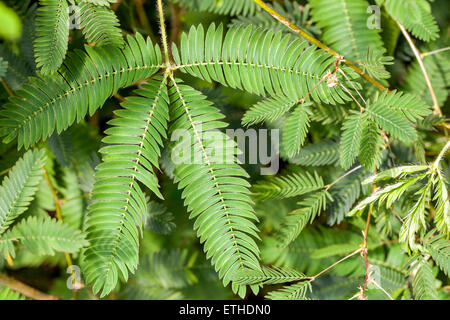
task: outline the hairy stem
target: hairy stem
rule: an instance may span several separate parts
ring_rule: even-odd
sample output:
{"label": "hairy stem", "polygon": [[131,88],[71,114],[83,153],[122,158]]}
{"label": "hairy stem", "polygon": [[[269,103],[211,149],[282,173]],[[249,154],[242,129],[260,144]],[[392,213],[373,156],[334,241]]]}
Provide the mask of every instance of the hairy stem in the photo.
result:
{"label": "hairy stem", "polygon": [[15,279],[4,274],[0,273],[0,284],[8,287],[13,290],[18,292],[27,297],[36,300],[59,300],[58,297],[46,294],[34,288]]}
{"label": "hairy stem", "polygon": [[167,40],[167,36],[165,24],[163,8],[162,4],[162,0],[157,0],[157,5],[159,14],[160,28],[162,38],[164,54],[165,56],[165,62],[167,66],[170,64],[169,53]]}
{"label": "hairy stem", "polygon": [[[267,12],[273,17],[294,32],[318,47],[333,55],[333,56],[342,58],[343,56],[333,50],[315,38],[298,27],[292,23],[286,18],[267,5],[264,1],[260,0],[253,0],[255,3]],[[387,90],[384,86],[368,75],[366,74],[352,62],[348,60],[344,60],[343,62],[361,76],[381,91]]]}
{"label": "hairy stem", "polygon": [[396,22],[410,46],[418,62],[424,76],[427,85],[430,92],[431,97],[433,101],[434,106],[433,107],[435,113],[442,116],[442,112],[439,106],[438,100],[433,87],[430,79],[424,64],[420,52],[415,45],[411,37],[408,33],[404,26],[397,21]]}

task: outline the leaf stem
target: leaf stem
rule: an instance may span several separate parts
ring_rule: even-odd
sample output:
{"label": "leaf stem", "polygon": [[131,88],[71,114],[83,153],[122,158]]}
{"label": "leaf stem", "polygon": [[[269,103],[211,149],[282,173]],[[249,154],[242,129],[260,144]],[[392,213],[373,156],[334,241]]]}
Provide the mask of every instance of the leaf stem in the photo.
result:
{"label": "leaf stem", "polygon": [[59,300],[60,298],[55,296],[46,294],[28,285],[17,280],[2,273],[0,273],[0,283],[3,285],[8,287],[13,290],[18,292],[27,297],[36,300]]}
{"label": "leaf stem", "polygon": [[422,59],[421,54],[417,47],[415,45],[411,37],[403,25],[396,21],[396,22],[403,34],[410,46],[418,62],[424,76],[427,85],[430,92],[431,97],[433,101],[434,106],[433,107],[435,113],[441,116],[442,116],[442,112],[439,106],[438,100],[426,69]]}
{"label": "leaf stem", "polygon": [[345,257],[334,263],[320,272],[314,276],[309,278],[309,281],[312,282],[321,275],[328,271],[337,265],[362,251],[362,248],[360,248]]}
{"label": "leaf stem", "polygon": [[352,173],[362,168],[362,166],[360,165],[356,167],[347,172],[343,175],[331,183],[329,184],[325,187],[327,191],[334,185]]}
{"label": "leaf stem", "polygon": [[423,53],[420,54],[421,58],[425,58],[424,57],[440,53],[446,51],[450,50],[450,47],[444,47],[446,48],[442,48],[435,50],[429,52]]}
{"label": "leaf stem", "polygon": [[1,82],[4,88],[8,94],[10,96],[14,96],[14,93],[13,92],[6,83],[6,82],[2,80]]}
{"label": "leaf stem", "polygon": [[440,162],[450,147],[450,141],[447,142],[447,143],[441,151],[435,161],[433,166],[436,168],[438,168]]}
{"label": "leaf stem", "polygon": [[[267,12],[273,17],[295,33],[307,40],[313,44],[329,53],[336,57],[344,57],[333,50],[315,38],[292,23],[286,18],[267,5],[264,1],[260,0],[253,0],[255,3]],[[388,89],[364,72],[353,63],[348,60],[344,60],[343,62],[361,76],[381,91]]]}
{"label": "leaf stem", "polygon": [[[57,219],[62,222],[63,218],[62,219],[62,214],[61,205],[62,201],[59,199],[58,194],[49,176],[45,167],[43,167],[44,175],[45,178],[53,196],[55,207]],[[68,267],[71,267],[73,266],[73,262],[70,254],[66,252],[64,252],[64,253]],[[74,285],[73,292],[73,300],[77,300],[77,290]],[[75,275],[75,271],[71,268],[72,270],[72,274],[70,275],[74,276]]]}

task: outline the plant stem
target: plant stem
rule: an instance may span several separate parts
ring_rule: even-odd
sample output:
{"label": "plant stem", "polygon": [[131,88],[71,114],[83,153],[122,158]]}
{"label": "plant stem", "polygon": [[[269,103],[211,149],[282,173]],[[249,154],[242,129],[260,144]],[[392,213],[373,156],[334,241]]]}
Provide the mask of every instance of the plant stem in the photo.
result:
{"label": "plant stem", "polygon": [[6,82],[2,80],[1,82],[2,84],[9,96],[14,96],[14,93],[13,92],[6,83]]}
{"label": "plant stem", "polygon": [[434,163],[434,167],[437,168],[438,168],[440,162],[450,147],[450,141],[447,142],[447,143],[441,151],[436,159]]}
{"label": "plant stem", "polygon": [[[273,17],[294,32],[307,40],[318,47],[333,55],[333,56],[342,58],[343,56],[339,54],[321,42],[298,27],[292,23],[286,18],[267,5],[264,1],[260,0],[253,0],[255,3],[267,12]],[[345,64],[381,91],[385,91],[386,89],[384,86],[368,75],[366,74],[352,62],[348,60],[344,60]]]}
{"label": "plant stem", "polygon": [[403,34],[410,46],[418,62],[424,76],[427,85],[430,92],[430,94],[434,104],[433,108],[435,113],[441,116],[442,116],[442,112],[439,106],[438,100],[433,87],[430,79],[424,64],[420,52],[415,45],[412,39],[403,25],[396,21],[396,22]]}
{"label": "plant stem", "polygon": [[161,35],[162,37],[163,47],[165,58],[165,62],[168,67],[170,63],[168,46],[167,39],[167,35],[165,25],[164,15],[162,3],[162,0],[157,0],[157,5],[159,14],[160,26]]}
{"label": "plant stem", "polygon": [[436,54],[446,51],[450,50],[450,47],[444,47],[446,48],[441,48],[436,50],[424,53],[421,53],[421,58],[423,58],[427,56]]}
{"label": "plant stem", "polygon": [[16,291],[29,298],[36,300],[59,300],[58,297],[46,294],[32,287],[4,274],[0,273],[0,282],[1,284],[10,288],[15,291]]}
{"label": "plant stem", "polygon": [[309,281],[312,282],[318,277],[331,269],[342,262],[357,254],[361,252],[362,248],[360,248],[345,257],[334,263],[320,272],[314,276],[309,278]]}
{"label": "plant stem", "polygon": [[347,172],[343,175],[331,183],[327,185],[325,187],[327,191],[334,185],[343,179],[347,176],[356,171],[362,168],[362,166],[360,165],[356,167]]}
{"label": "plant stem", "polygon": [[[45,168],[46,167],[43,167],[45,180],[46,180],[49,187],[53,196],[55,207],[57,218],[58,220],[62,222],[63,218],[62,219],[61,201],[58,196],[56,189],[55,189],[51,180]],[[74,265],[73,264],[70,253],[65,252],[64,253],[68,267],[72,267]],[[73,299],[76,300],[77,298],[77,290],[74,286],[73,291]],[[74,276],[75,272],[72,268],[72,274],[70,275]]]}

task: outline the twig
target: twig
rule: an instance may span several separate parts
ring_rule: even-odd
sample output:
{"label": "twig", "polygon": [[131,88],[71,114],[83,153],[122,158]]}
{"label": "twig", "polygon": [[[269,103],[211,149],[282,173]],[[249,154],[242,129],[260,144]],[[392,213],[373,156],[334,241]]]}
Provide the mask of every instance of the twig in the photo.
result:
{"label": "twig", "polygon": [[442,112],[439,106],[438,100],[426,69],[421,56],[420,52],[415,45],[412,39],[403,25],[396,21],[396,22],[403,34],[410,46],[418,62],[424,76],[427,85],[430,92],[430,94],[434,104],[433,109],[434,107],[434,112],[439,115],[442,116]]}
{"label": "twig", "polygon": [[420,56],[422,59],[427,56],[432,55],[446,51],[450,50],[450,47],[447,47],[443,48],[432,51],[424,53],[421,53]]}
{"label": "twig", "polygon": [[[304,38],[313,44],[331,54],[336,57],[343,57],[341,55],[330,48],[321,42],[298,27],[292,23],[286,18],[274,10],[263,1],[261,0],[254,0],[255,3],[267,12],[273,17],[294,32],[300,36]],[[355,64],[348,60],[344,60],[345,64],[381,91],[385,91],[387,89],[385,87],[360,69]]]}
{"label": "twig", "polygon": [[347,172],[343,175],[331,183],[329,184],[325,187],[327,191],[334,185],[352,173],[362,168],[362,166],[360,165],[356,167]]}
{"label": "twig", "polygon": [[2,84],[9,96],[14,96],[14,93],[13,92],[9,87],[6,82],[2,80],[1,82]]}
{"label": "twig", "polygon": [[450,147],[450,141],[447,142],[447,143],[441,151],[435,161],[433,165],[434,168],[438,168],[440,162]]}
{"label": "twig", "polygon": [[317,274],[315,276],[308,278],[310,282],[312,282],[321,275],[328,271],[337,265],[362,251],[362,248],[360,248],[345,257],[334,263]]}
{"label": "twig", "polygon": [[169,66],[170,62],[169,56],[169,52],[167,40],[167,36],[164,18],[163,6],[162,5],[162,0],[157,0],[157,5],[159,14],[160,28],[162,39],[166,65]]}
{"label": "twig", "polygon": [[1,284],[10,288],[15,291],[16,291],[29,298],[36,300],[57,300],[61,299],[53,295],[49,295],[38,290],[13,278],[1,273],[0,274],[0,282]]}
{"label": "twig", "polygon": [[[363,232],[363,238],[362,253],[364,260],[365,270],[365,274],[364,283],[362,289],[362,297],[365,298],[365,293],[367,288],[369,277],[369,270],[368,253],[367,242],[370,225],[372,210],[372,205],[369,209],[367,218],[366,223],[365,229]],[[372,194],[376,191],[377,187],[375,183],[372,188]],[[376,169],[375,172],[376,174]]]}
{"label": "twig", "polygon": [[[46,180],[49,187],[53,196],[55,207],[57,218],[60,221],[62,221],[62,214],[61,205],[62,201],[59,198],[56,189],[55,189],[51,180],[45,168],[46,167],[43,167],[45,180]],[[66,252],[64,252],[64,253],[68,267],[72,267],[73,265],[73,263],[70,254]],[[77,287],[76,289],[74,285],[73,292],[73,299],[76,300],[77,298]],[[72,272],[71,275],[74,276],[75,272],[72,268]]]}

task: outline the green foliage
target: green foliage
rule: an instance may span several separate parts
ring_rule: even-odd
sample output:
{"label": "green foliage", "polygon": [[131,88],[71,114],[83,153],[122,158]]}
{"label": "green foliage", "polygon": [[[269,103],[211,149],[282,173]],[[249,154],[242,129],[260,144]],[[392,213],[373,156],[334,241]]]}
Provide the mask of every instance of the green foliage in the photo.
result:
{"label": "green foliage", "polygon": [[68,44],[69,30],[68,26],[69,16],[68,5],[66,0],[40,0],[41,5],[38,9],[36,23],[36,30],[37,36],[34,45],[36,56],[36,66],[41,69],[42,74],[50,74],[55,72],[61,65],[66,55]]}
{"label": "green foliage", "polygon": [[43,150],[30,150],[19,160],[4,179],[0,188],[0,235],[2,235],[14,221],[16,219],[25,211],[32,200],[40,182],[43,176],[43,172],[42,167],[44,164],[45,159]]}
{"label": "green foliage", "polygon": [[361,62],[365,61],[366,53],[368,46],[372,45],[377,48],[382,48],[382,42],[377,28],[367,28],[367,10],[369,3],[364,0],[344,0],[340,1],[326,0],[309,0],[312,9],[311,12],[313,20],[319,28],[323,29],[322,41],[349,59]]}
{"label": "green foliage", "polygon": [[6,287],[0,290],[0,300],[25,300],[25,297],[20,294],[20,293],[13,291]]}
{"label": "green foliage", "polygon": [[[334,104],[349,101],[350,97],[339,87],[328,87],[325,82],[318,83],[332,67],[335,60],[332,56],[311,46],[307,48],[307,43],[290,35],[284,35],[252,26],[232,26],[223,39],[223,25],[216,27],[213,23],[205,33],[203,26],[191,28],[188,34],[182,34],[180,48],[173,46],[172,51],[179,70],[208,81],[213,80],[232,88],[242,89],[250,93],[261,95],[282,95],[295,99],[302,99],[311,89],[316,87],[311,96],[314,101]],[[356,76],[347,70],[351,79]],[[310,61],[320,61],[312,65]]]}
{"label": "green foliage", "polygon": [[236,15],[241,14],[245,15],[252,14],[256,11],[257,5],[251,0],[175,0],[174,2],[178,3],[181,5],[194,10],[207,11],[220,14],[231,15]]}
{"label": "green foliage", "polygon": [[75,253],[83,247],[87,246],[89,244],[85,239],[85,235],[75,228],[49,217],[39,218],[35,217],[31,217],[22,221],[16,225],[8,232],[4,236],[5,239],[15,239],[14,241],[21,244],[36,255],[53,255],[57,252]]}
{"label": "green foliage", "polygon": [[[22,21],[22,35],[0,43],[0,273],[12,274],[29,286],[43,276],[41,290],[64,299],[79,295],[79,299],[230,299],[238,297],[249,299],[446,299],[450,269],[449,238],[450,224],[448,140],[448,15],[440,2],[379,0],[382,30],[368,25],[378,21],[370,0],[271,1],[266,4],[276,10],[270,14],[254,0],[172,0],[150,17],[160,1],[67,0],[3,1]],[[74,293],[66,287],[70,265],[81,266],[82,287]],[[227,129],[239,129],[250,125],[247,145]],[[271,130],[271,141],[253,141],[254,130]],[[23,297],[7,288],[0,291],[0,299]],[[419,53],[410,49],[401,25],[410,33]],[[241,163],[241,157],[260,160],[258,165]]]}
{"label": "green foliage", "polygon": [[104,45],[110,45],[119,47],[123,45],[123,40],[119,22],[113,11],[110,10],[104,7],[97,7],[91,4],[81,2],[79,9],[81,13],[80,20],[80,26],[87,41],[91,45],[101,46]]}
{"label": "green foliage", "polygon": [[392,0],[385,0],[385,8],[391,16],[402,24],[412,33],[418,38],[424,41],[434,40],[438,37],[439,29],[434,18],[431,14],[431,8],[429,3],[425,0],[407,0],[403,2]]}
{"label": "green foliage", "polygon": [[295,173],[284,175],[285,176],[274,177],[264,180],[254,185],[252,194],[256,197],[264,200],[271,199],[280,199],[298,196],[304,194],[322,189],[323,189],[324,185],[321,177],[316,173],[313,175],[307,172],[303,173]]}

